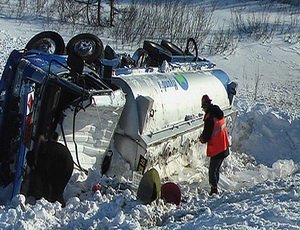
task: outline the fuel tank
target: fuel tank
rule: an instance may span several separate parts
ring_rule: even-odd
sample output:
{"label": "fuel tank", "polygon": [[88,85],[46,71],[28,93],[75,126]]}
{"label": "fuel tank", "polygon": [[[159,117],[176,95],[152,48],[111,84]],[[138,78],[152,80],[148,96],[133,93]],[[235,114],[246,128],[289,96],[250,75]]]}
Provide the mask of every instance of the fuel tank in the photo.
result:
{"label": "fuel tank", "polygon": [[[194,142],[198,137],[203,127],[203,119],[204,113],[201,107],[201,97],[206,94],[212,99],[212,103],[217,105],[223,110],[227,120],[229,119],[228,126],[234,120],[236,113],[231,106],[236,84],[230,81],[229,77],[224,71],[217,69],[209,69],[211,70],[187,71],[166,72],[152,71],[141,71],[134,73],[117,75],[113,77],[112,81],[122,89],[126,96],[126,102],[114,136],[114,143],[117,150],[130,164],[132,170],[137,170],[141,157],[154,162],[157,155],[161,155],[165,148],[166,143],[179,137],[182,139],[176,144],[180,146],[170,146],[174,149],[178,149],[186,138],[192,139],[188,134],[194,135]],[[151,146],[156,146],[156,151],[151,150]]]}

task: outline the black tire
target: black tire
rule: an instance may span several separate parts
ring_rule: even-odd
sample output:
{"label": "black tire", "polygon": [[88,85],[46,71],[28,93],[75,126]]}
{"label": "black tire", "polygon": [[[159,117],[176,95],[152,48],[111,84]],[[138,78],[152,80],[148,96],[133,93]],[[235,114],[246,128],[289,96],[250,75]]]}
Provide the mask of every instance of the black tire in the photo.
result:
{"label": "black tire", "polygon": [[53,54],[58,54],[60,55],[65,54],[65,44],[63,39],[59,33],[52,31],[45,31],[36,35],[27,43],[25,48],[28,50],[33,49],[40,50],[49,53]]}
{"label": "black tire", "polygon": [[172,53],[164,48],[160,45],[154,42],[145,40],[143,44],[143,49],[146,50],[147,53],[150,58],[150,65],[153,65],[153,67],[160,65],[164,60],[171,61],[172,57]]}
{"label": "black tire", "polygon": [[102,58],[103,56],[103,51],[104,49],[102,41],[95,35],[87,33],[85,33],[77,35],[70,40],[67,45],[67,54],[74,53],[78,55],[85,61],[88,63],[92,63],[98,58]]}
{"label": "black tire", "polygon": [[171,55],[176,55],[183,56],[184,54],[184,52],[179,47],[172,43],[168,41],[164,40],[161,41],[161,46],[165,48],[173,54]]}
{"label": "black tire", "polygon": [[145,65],[145,61],[147,57],[148,54],[147,53],[143,48],[138,48],[132,56],[132,58],[134,62],[134,66],[137,67],[144,67]]}
{"label": "black tire", "polygon": [[186,46],[185,53],[187,55],[191,55],[195,56],[195,61],[199,60],[198,59],[198,48],[196,42],[194,38],[188,38]]}

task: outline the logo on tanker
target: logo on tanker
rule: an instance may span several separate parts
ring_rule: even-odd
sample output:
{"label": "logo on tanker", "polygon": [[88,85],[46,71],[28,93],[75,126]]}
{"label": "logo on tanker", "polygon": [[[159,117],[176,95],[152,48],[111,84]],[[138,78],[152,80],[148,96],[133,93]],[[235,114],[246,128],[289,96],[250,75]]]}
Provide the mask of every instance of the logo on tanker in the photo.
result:
{"label": "logo on tanker", "polygon": [[182,89],[187,90],[189,86],[187,79],[181,74],[179,73],[174,73],[174,78],[181,87]]}

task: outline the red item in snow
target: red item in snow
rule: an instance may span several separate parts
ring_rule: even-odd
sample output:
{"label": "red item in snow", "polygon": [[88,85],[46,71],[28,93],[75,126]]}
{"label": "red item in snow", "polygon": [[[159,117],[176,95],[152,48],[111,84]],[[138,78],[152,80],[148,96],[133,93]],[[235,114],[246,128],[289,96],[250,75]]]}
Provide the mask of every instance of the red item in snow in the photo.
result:
{"label": "red item in snow", "polygon": [[98,183],[96,184],[92,187],[92,190],[95,194],[96,191],[101,189],[101,185]]}
{"label": "red item in snow", "polygon": [[165,182],[161,187],[161,196],[164,201],[168,203],[173,203],[177,205],[177,206],[180,204],[181,200],[181,193],[180,189],[178,185],[172,182]]}

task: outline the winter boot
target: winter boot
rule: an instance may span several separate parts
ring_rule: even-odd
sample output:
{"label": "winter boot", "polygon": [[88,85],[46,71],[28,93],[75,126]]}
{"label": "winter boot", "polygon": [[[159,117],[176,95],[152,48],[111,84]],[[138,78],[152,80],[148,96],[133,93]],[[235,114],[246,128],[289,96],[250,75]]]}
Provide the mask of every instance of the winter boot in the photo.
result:
{"label": "winter boot", "polygon": [[210,197],[211,196],[214,194],[218,194],[218,191],[217,187],[211,187],[211,191],[209,193]]}

